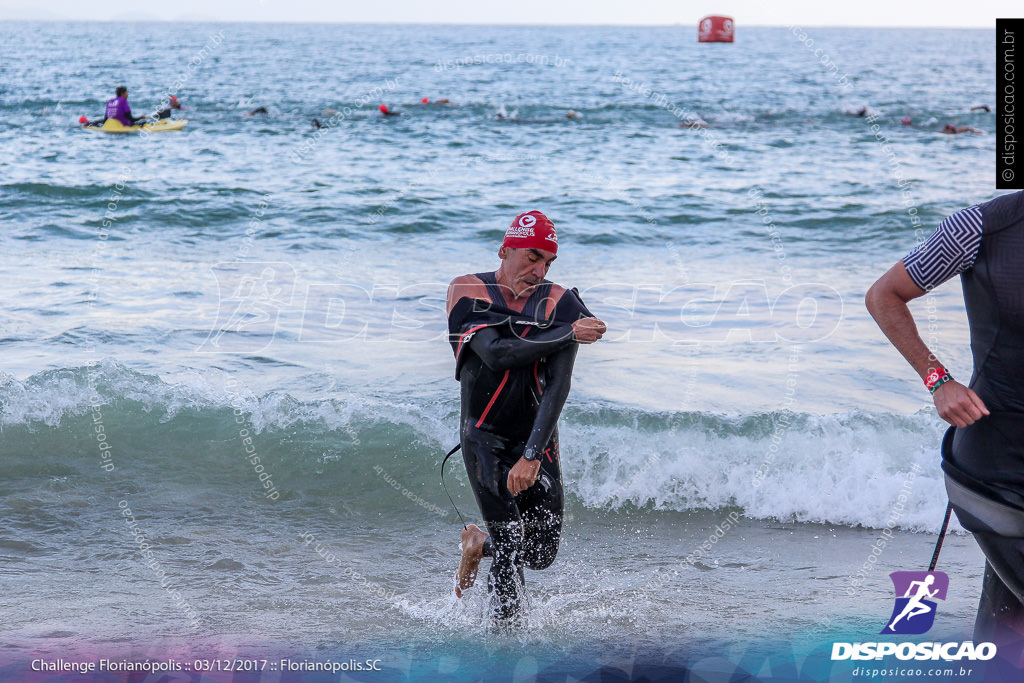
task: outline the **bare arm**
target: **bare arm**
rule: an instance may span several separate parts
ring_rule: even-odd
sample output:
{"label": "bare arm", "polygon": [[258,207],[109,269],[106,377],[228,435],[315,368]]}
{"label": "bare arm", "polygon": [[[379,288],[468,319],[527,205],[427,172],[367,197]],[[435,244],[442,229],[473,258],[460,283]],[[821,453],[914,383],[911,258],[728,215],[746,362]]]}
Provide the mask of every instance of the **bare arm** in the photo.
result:
{"label": "bare arm", "polygon": [[[915,370],[923,381],[934,368],[941,365],[922,339],[908,306],[908,302],[926,293],[914,283],[901,260],[872,285],[865,298],[866,307],[884,334]],[[941,385],[932,396],[940,417],[951,424],[963,428],[990,413],[979,397],[969,388],[954,380]]]}
{"label": "bare arm", "polygon": [[888,339],[911,365],[923,381],[927,375],[938,363],[920,336],[916,325],[908,306],[908,302],[926,293],[913,282],[901,260],[873,284],[866,294],[865,301],[867,309]]}
{"label": "bare arm", "polygon": [[453,307],[462,298],[477,298],[489,300],[486,291],[486,286],[478,279],[472,275],[463,275],[453,279],[449,285],[447,293],[446,311],[449,316]]}

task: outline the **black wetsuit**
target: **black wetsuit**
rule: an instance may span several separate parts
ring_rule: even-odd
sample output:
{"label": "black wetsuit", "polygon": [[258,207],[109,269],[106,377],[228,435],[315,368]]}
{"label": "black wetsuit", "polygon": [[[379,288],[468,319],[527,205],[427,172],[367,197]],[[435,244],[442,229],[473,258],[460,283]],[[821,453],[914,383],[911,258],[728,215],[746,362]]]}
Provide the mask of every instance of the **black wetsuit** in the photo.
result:
{"label": "black wetsuit", "polygon": [[[552,285],[546,281],[537,287],[519,314],[508,309],[492,272],[475,275],[485,283],[492,302],[465,298],[456,303],[449,316],[449,329],[456,358],[456,377],[461,383],[461,446],[468,475],[490,536],[483,553],[493,558],[487,585],[493,596],[495,617],[505,620],[521,612],[524,595],[523,567],[544,570],[556,557],[562,525],[563,493],[559,462],[557,420],[568,394],[578,344],[573,339],[571,323],[591,315],[574,291],[566,291],[549,319],[544,314]],[[527,450],[537,454],[541,466],[536,484],[514,497],[506,486],[509,472]]]}
{"label": "black wetsuit", "polygon": [[974,371],[969,384],[991,413],[965,428],[951,428],[943,442],[942,454],[949,495],[961,524],[973,533],[987,560],[982,596],[975,627],[975,641],[996,641],[1002,655],[1008,639],[1019,647],[1024,631],[1024,192],[1016,192],[954,214],[937,230],[919,257],[912,253],[905,261],[912,278],[924,289],[945,277],[958,260],[970,329]]}
{"label": "black wetsuit", "polygon": [[[1024,192],[998,198],[982,206],[983,232],[976,265],[962,276],[968,318],[970,322],[974,370],[970,385],[992,414],[965,428],[956,430],[943,467],[951,478],[996,502],[1024,511],[1024,257]],[[987,559],[985,583],[976,626],[976,638],[1004,640],[999,623],[1018,628],[1024,627],[1024,538],[1008,537],[974,525],[972,530]],[[970,524],[958,508],[958,517]]]}

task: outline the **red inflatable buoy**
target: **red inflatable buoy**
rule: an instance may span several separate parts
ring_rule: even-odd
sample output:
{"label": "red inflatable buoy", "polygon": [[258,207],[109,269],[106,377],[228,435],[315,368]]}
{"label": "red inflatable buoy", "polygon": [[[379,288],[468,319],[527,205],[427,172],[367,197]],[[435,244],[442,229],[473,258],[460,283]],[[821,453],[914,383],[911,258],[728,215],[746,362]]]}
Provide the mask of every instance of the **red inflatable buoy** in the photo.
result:
{"label": "red inflatable buoy", "polygon": [[730,43],[734,42],[734,23],[731,17],[712,15],[703,18],[699,24],[698,31],[698,42],[723,42]]}

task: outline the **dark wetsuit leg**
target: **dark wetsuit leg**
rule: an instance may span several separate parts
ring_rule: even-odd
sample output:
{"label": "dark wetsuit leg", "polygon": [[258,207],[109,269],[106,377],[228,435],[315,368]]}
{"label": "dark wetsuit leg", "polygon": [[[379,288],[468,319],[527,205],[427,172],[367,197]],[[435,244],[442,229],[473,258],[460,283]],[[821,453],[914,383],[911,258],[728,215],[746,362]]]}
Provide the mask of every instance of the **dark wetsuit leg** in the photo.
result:
{"label": "dark wetsuit leg", "polygon": [[492,560],[487,586],[496,599],[495,615],[501,618],[510,617],[519,610],[523,583],[516,570],[521,561],[518,556],[521,544],[522,528],[518,510],[512,495],[501,486],[513,464],[508,441],[502,437],[467,426],[462,433],[462,453],[473,489],[490,537]]}
{"label": "dark wetsuit leg", "polygon": [[[1016,668],[1024,668],[1024,605],[1019,594],[1006,585],[989,560],[985,566],[983,586],[973,636],[974,643],[989,642],[997,645],[999,658],[1011,662]],[[994,536],[997,544],[1002,545],[1007,541],[1013,541],[1014,547],[1009,554],[1016,555],[1017,567],[1024,558],[1024,539],[1008,539]],[[982,534],[974,533],[975,537],[988,558],[993,546],[982,541]],[[998,553],[1004,554],[1008,549],[1005,545]]]}
{"label": "dark wetsuit leg", "polygon": [[1001,658],[1014,663],[1016,667],[1024,666],[1024,588],[1020,581],[1021,569],[1024,565],[1024,539],[975,532],[974,536],[987,558],[985,568],[983,588],[974,630],[974,642],[991,642],[996,644]]}
{"label": "dark wetsuit leg", "polygon": [[963,429],[949,430],[943,441],[943,466],[949,476],[974,497],[964,497],[951,488],[950,498],[961,524],[972,532],[986,559],[983,588],[974,630],[975,642],[996,642],[1002,654],[1024,642],[1024,537],[1024,514],[1019,484],[1021,461],[1020,442],[1024,437],[1018,421],[993,413],[984,421]]}
{"label": "dark wetsuit leg", "polygon": [[508,472],[522,455],[524,445],[466,424],[462,436],[463,456],[475,495],[490,536],[490,553],[493,557],[487,585],[494,598],[494,615],[501,619],[512,618],[521,612],[524,598],[524,566],[540,569],[549,566],[556,554],[561,529],[563,500],[561,479],[555,452],[543,456],[541,471],[545,478],[515,498],[507,489]]}
{"label": "dark wetsuit leg", "polygon": [[518,495],[517,502],[524,525],[523,561],[525,566],[533,570],[546,569],[554,560],[558,550],[562,526],[564,499],[558,454],[557,430],[548,447],[540,456],[541,465],[540,482]]}
{"label": "dark wetsuit leg", "polygon": [[[1024,606],[1017,592],[1008,587],[994,569],[991,563],[987,561],[985,567],[983,586],[974,632],[974,642],[1006,642],[1006,634],[1001,632],[1008,628],[1016,634],[1016,639],[1024,638]],[[1000,545],[1007,540],[998,537],[995,544],[983,542],[982,534],[974,534],[987,557],[991,557],[990,552],[994,550],[993,545]],[[1018,542],[1015,551],[1018,563],[1024,561],[1024,542],[1020,539],[1013,539]]]}

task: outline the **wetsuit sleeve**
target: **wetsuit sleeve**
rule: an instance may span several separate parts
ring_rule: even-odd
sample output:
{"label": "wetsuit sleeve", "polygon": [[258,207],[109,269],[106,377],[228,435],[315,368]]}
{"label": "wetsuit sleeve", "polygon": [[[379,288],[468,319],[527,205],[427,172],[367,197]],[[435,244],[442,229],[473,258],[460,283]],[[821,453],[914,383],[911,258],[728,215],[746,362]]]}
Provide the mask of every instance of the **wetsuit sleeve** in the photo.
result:
{"label": "wetsuit sleeve", "polygon": [[525,338],[517,336],[502,336],[495,328],[488,327],[475,332],[469,343],[469,348],[491,369],[497,371],[526,366],[562,350],[575,342],[571,326],[563,325],[555,325],[547,329],[529,332]]}
{"label": "wetsuit sleeve", "polygon": [[570,390],[572,372],[579,345],[574,343],[547,359],[547,370],[548,382],[539,406],[531,433],[524,450],[524,455],[532,452],[536,457],[545,449],[553,434],[559,417]]}
{"label": "wetsuit sleeve", "polygon": [[554,317],[556,321],[561,322],[572,323],[582,318],[593,317],[593,315],[587,308],[580,298],[577,289],[572,289],[565,292],[556,305],[554,313]]}
{"label": "wetsuit sleeve", "polygon": [[903,260],[904,265],[911,278],[918,287],[927,291],[964,272],[972,267],[980,249],[982,234],[982,213],[980,207],[976,205],[955,213],[944,219],[930,237],[907,255]]}

